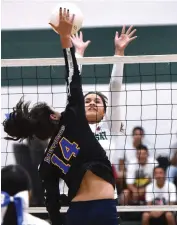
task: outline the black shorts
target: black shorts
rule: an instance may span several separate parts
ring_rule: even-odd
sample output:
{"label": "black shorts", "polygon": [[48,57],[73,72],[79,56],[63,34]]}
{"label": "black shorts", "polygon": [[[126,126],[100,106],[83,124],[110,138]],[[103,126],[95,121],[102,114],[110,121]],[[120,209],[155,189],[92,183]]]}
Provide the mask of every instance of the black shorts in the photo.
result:
{"label": "black shorts", "polygon": [[150,221],[150,225],[168,225],[167,222],[165,215],[166,212],[164,212],[160,217],[156,218],[151,218]]}
{"label": "black shorts", "polygon": [[70,206],[66,215],[66,225],[119,225],[119,220],[117,211],[116,206],[116,201],[111,199],[105,199],[103,200],[82,201],[78,202],[71,202]]}

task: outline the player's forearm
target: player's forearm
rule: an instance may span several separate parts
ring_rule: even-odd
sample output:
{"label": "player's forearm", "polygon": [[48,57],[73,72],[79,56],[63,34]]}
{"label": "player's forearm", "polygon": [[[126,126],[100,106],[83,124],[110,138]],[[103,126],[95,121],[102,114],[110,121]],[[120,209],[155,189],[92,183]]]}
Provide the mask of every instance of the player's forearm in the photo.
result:
{"label": "player's forearm", "polygon": [[[123,73],[124,63],[120,62],[121,63],[117,63],[113,65],[112,73],[111,76],[110,85],[110,89],[113,91],[120,91],[121,89],[122,82],[123,78]],[[121,50],[117,48],[115,48],[115,53],[114,57],[117,57],[124,56],[124,50]]]}
{"label": "player's forearm", "polygon": [[[74,47],[71,48],[63,49],[65,61],[66,69],[66,75],[65,77],[67,85],[67,93],[69,106],[79,106],[79,109],[83,109],[82,111],[84,111],[84,102],[82,87],[82,82],[79,69],[77,63],[77,61],[75,55]],[[85,116],[85,111],[84,114]]]}
{"label": "player's forearm", "polygon": [[[83,55],[76,51],[75,54],[76,59],[81,58],[83,58]],[[81,75],[82,72],[82,64],[78,64],[78,68],[80,72]]]}
{"label": "player's forearm", "polygon": [[72,84],[74,83],[79,85],[79,86],[81,85],[80,80],[80,72],[79,72],[76,58],[74,50],[74,48],[73,47],[69,48],[63,49],[65,62],[67,75],[66,76],[66,80],[68,83],[71,89]]}
{"label": "player's forearm", "polygon": [[[119,104],[120,104],[120,99],[121,89],[123,77],[123,63],[116,63],[118,64],[114,64],[111,76],[109,87],[108,106],[109,106],[108,109],[107,114],[106,116],[108,121],[112,121],[110,124],[111,133],[116,133],[120,132],[121,126],[121,112]],[[116,55],[115,57],[117,57]]]}
{"label": "player's forearm", "polygon": [[[123,78],[123,71],[124,65],[121,61],[120,63],[117,63],[113,65],[113,67],[111,75],[110,83],[109,87],[110,91],[114,91],[117,92],[118,99],[119,99],[121,89]],[[116,57],[120,57],[117,55],[113,56]],[[112,99],[116,101],[117,99],[116,97],[115,99]]]}

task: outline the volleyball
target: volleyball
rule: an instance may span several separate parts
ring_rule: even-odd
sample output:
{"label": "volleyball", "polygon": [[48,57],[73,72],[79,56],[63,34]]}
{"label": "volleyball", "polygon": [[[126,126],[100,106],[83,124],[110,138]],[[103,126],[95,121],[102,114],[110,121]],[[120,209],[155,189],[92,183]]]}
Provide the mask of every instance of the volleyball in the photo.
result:
{"label": "volleyball", "polygon": [[[54,9],[50,18],[49,23],[56,25],[59,23],[59,10],[60,8],[65,9],[63,8],[69,9],[70,15],[75,14],[75,17],[73,23],[72,31],[71,33],[72,35],[77,33],[80,29],[82,27],[83,19],[83,15],[80,9],[75,4],[71,3],[61,3],[57,5],[55,9]],[[56,33],[57,31],[53,28]]]}

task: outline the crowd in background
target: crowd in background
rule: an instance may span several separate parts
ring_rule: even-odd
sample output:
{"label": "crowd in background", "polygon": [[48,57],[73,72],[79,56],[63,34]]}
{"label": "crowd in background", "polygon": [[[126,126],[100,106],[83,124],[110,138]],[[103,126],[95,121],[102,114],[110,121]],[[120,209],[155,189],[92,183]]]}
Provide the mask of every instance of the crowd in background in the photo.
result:
{"label": "crowd in background", "polygon": [[[119,204],[124,205],[173,205],[177,204],[177,194],[176,190],[177,186],[177,146],[174,145],[170,150],[170,154],[165,152],[156,154],[156,151],[151,149],[149,152],[148,147],[144,141],[145,133],[143,127],[135,127],[132,132],[132,142],[128,148],[123,150],[123,152],[120,151],[116,154],[119,154],[119,159],[117,165],[115,164],[115,160],[113,165],[115,177],[116,179]],[[175,217],[173,213],[169,211],[165,212],[147,212],[143,213],[142,218],[142,225],[149,225],[149,220],[154,220],[155,225],[156,223],[163,224],[164,218],[165,217],[167,224],[171,225],[176,224]]]}

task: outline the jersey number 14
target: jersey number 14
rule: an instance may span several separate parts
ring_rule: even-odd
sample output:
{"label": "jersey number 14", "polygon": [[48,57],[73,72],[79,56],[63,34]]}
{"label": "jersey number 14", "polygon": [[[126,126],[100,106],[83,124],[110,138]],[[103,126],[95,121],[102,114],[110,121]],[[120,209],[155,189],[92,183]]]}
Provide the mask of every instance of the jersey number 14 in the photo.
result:
{"label": "jersey number 14", "polygon": [[75,142],[71,143],[70,141],[65,138],[62,138],[59,142],[59,144],[63,157],[67,163],[65,163],[62,159],[58,158],[54,153],[51,159],[51,162],[55,165],[61,169],[64,174],[67,174],[71,166],[70,161],[72,157],[76,157],[78,153],[80,148],[78,146]]}

